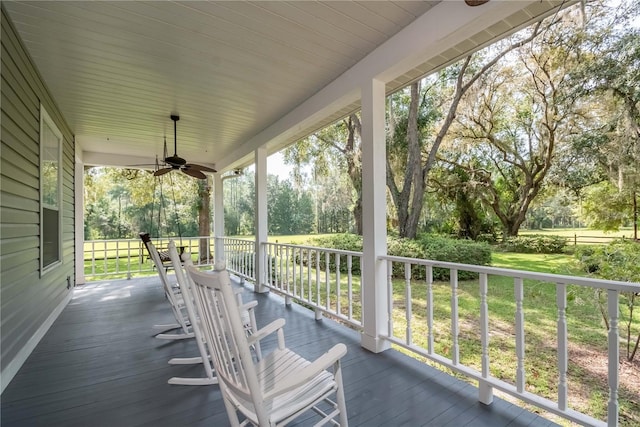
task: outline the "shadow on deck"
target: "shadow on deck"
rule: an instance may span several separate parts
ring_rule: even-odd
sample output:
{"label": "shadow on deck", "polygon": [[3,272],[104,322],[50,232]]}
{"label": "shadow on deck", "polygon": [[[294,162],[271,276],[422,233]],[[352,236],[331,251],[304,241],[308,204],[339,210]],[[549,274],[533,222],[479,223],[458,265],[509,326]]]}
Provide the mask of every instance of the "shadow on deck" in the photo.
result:
{"label": "shadow on deck", "polygon": [[[167,365],[169,358],[196,356],[197,350],[193,340],[163,341],[152,337],[152,324],[171,322],[171,313],[156,276],[149,278],[95,282],[76,288],[73,298],[2,395],[0,420],[3,427],[28,426],[227,426],[228,422],[218,386],[183,386],[166,384],[171,376],[202,376],[202,366]],[[338,342],[344,342],[349,350],[342,363],[349,422],[351,426],[547,426],[556,424],[496,397],[492,405],[486,407],[477,401],[477,388],[393,350],[374,355],[359,346],[359,333],[328,319],[315,321],[312,312],[298,306],[286,307],[280,297],[246,292],[243,300],[258,299],[256,314],[259,327],[278,317],[286,318],[285,335],[287,345],[311,360]],[[263,341],[263,352],[275,347],[275,338]],[[310,425],[312,420],[300,419],[295,425]]]}

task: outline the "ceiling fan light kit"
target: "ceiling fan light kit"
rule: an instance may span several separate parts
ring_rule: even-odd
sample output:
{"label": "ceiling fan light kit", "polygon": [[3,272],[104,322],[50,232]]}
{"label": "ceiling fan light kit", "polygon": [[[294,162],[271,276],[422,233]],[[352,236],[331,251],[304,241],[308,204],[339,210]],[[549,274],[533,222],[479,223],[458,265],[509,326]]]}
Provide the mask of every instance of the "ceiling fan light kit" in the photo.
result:
{"label": "ceiling fan light kit", "polygon": [[202,172],[209,172],[216,173],[215,169],[202,165],[186,163],[188,162],[186,160],[178,156],[177,151],[177,121],[180,119],[178,115],[171,115],[170,117],[174,124],[174,153],[172,156],[168,156],[166,143],[166,139],[165,137],[164,154],[164,163],[168,165],[168,167],[156,170],[153,176],[160,176],[172,171],[173,170],[179,170],[189,176],[199,179],[206,179],[206,175]]}

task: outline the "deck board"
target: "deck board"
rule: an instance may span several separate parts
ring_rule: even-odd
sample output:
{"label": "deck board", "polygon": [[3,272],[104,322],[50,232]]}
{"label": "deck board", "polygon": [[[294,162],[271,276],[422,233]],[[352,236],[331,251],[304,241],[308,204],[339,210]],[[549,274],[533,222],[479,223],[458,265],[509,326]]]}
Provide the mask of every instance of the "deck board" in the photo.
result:
{"label": "deck board", "polygon": [[[171,376],[202,376],[202,366],[168,365],[167,360],[173,357],[185,357],[198,355],[194,340],[163,341],[153,337],[152,324],[171,323],[171,313],[158,281],[154,278],[92,283],[76,289],[73,299],[47,333],[2,395],[0,419],[2,426],[226,426],[228,422],[218,386],[180,386],[166,384]],[[359,333],[328,319],[314,321],[313,313],[297,305],[285,306],[279,297],[245,292],[244,299],[258,299],[257,322],[261,326],[278,317],[286,318],[285,335],[287,345],[309,359],[317,357],[337,342],[345,342],[349,351],[342,361],[349,422],[353,426],[533,426],[538,427],[556,425],[548,420],[498,398],[488,407],[477,402],[477,388],[394,350],[374,354],[362,349],[359,343]],[[300,417],[291,426],[312,425],[313,415]],[[262,342],[264,352],[277,346],[275,336]]]}

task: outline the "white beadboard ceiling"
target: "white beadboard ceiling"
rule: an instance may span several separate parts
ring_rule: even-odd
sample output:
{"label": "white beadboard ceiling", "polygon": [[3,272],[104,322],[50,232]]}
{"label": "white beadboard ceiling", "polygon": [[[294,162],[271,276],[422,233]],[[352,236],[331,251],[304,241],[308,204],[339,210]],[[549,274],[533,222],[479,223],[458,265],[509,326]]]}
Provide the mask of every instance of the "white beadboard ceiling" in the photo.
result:
{"label": "white beadboard ceiling", "polygon": [[[251,151],[264,144],[270,153],[359,108],[357,94],[338,102],[340,87],[351,88],[348,82],[374,68],[390,92],[539,17],[554,12],[560,2],[544,1],[492,2],[472,8],[461,2],[417,1],[106,1],[2,1],[7,11],[75,135],[81,155],[88,164],[125,165],[138,162],[153,163],[155,156],[161,157],[165,135],[172,155],[173,125],[169,115],[178,113],[178,154],[191,162],[214,165],[221,170],[252,163]],[[425,35],[409,38],[409,30]]]}

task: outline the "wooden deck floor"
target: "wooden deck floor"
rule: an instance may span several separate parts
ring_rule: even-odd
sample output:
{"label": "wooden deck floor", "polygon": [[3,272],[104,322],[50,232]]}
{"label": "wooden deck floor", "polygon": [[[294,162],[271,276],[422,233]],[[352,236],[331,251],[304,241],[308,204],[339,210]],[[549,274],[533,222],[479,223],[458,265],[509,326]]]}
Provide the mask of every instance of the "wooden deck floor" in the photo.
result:
{"label": "wooden deck floor", "polygon": [[[173,376],[201,376],[201,366],[169,366],[166,361],[172,357],[196,356],[197,352],[193,341],[162,341],[152,336],[151,324],[171,322],[171,313],[156,278],[93,283],[77,288],[72,300],[1,396],[0,424],[4,427],[21,426],[227,426],[228,422],[218,386],[188,386],[168,385],[167,380]],[[298,306],[286,307],[278,296],[245,292],[245,301],[254,298],[259,301],[257,316],[259,326],[283,316],[287,323],[285,330],[287,345],[308,358],[315,358],[335,343],[344,342],[349,351],[342,361],[349,422],[353,426],[547,426],[556,424],[497,398],[490,407],[478,403],[476,388],[393,350],[374,355],[360,347],[358,333],[327,319],[316,322],[311,312]],[[301,419],[295,425],[302,426],[311,424],[309,419]],[[264,350],[276,343],[272,340],[263,344]]]}

